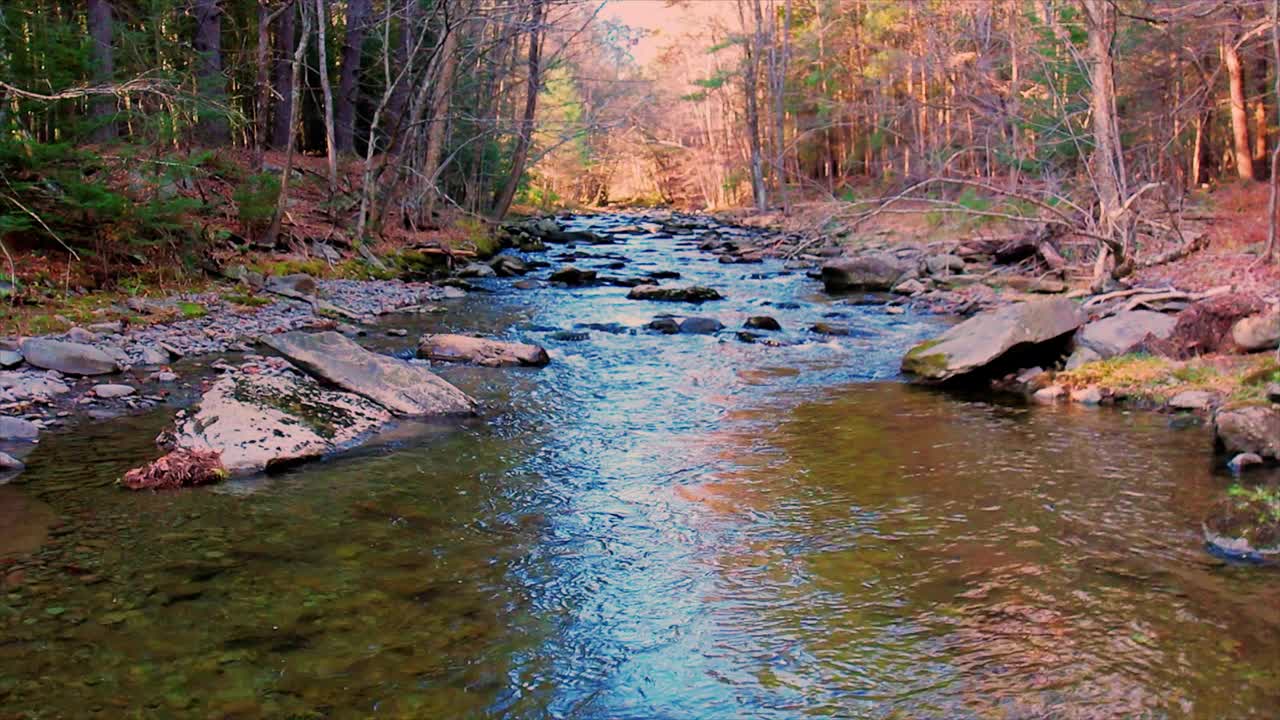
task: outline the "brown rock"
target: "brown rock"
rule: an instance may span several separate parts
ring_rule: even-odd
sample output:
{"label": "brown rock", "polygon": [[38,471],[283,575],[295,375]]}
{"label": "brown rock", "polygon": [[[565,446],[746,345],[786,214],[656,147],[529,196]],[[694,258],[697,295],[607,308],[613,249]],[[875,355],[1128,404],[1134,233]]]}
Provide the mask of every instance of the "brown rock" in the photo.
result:
{"label": "brown rock", "polygon": [[437,334],[424,336],[419,343],[418,356],[437,361],[470,363],[489,367],[518,365],[542,367],[551,361],[545,349],[537,345],[506,342],[455,334]]}

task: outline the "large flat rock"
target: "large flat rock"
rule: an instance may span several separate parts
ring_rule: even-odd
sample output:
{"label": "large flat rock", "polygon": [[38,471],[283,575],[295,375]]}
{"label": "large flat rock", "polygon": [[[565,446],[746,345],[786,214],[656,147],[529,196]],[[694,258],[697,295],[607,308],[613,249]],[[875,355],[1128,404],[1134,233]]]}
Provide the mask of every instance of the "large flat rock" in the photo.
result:
{"label": "large flat rock", "polygon": [[994,363],[1016,348],[1027,349],[1061,339],[1077,330],[1084,320],[1075,302],[1065,299],[1052,299],[1011,305],[981,313],[952,328],[938,338],[918,345],[905,356],[902,363],[903,371],[928,381],[941,382],[981,369]]}
{"label": "large flat rock", "polygon": [[24,341],[21,346],[21,352],[27,363],[38,368],[55,370],[68,375],[89,376],[108,374],[119,371],[119,367],[115,359],[100,348],[86,344],[41,338],[33,338]]}
{"label": "large flat rock", "polygon": [[181,421],[175,431],[177,450],[218,451],[224,469],[231,475],[253,474],[272,468],[349,449],[358,445],[393,419],[391,412],[374,402],[357,394],[324,388],[312,378],[292,375],[265,375],[237,373],[220,377],[201,398],[198,411]]}
{"label": "large flat rock", "polygon": [[371,400],[401,416],[465,415],[474,414],[476,405],[473,399],[426,368],[406,361],[369,351],[337,332],[308,333],[290,332],[264,338],[263,342],[301,369],[323,381]]}
{"label": "large flat rock", "polygon": [[824,265],[821,270],[821,277],[827,292],[869,291],[890,291],[907,273],[908,269],[899,264],[896,260],[887,256],[871,254],[854,257],[836,259]]}

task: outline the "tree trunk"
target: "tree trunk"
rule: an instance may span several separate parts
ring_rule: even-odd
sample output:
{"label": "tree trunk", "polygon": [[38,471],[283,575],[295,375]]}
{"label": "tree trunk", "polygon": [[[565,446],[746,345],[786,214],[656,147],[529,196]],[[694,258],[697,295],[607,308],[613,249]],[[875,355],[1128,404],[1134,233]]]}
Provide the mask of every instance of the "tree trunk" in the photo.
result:
{"label": "tree trunk", "polygon": [[335,111],[336,117],[336,132],[335,139],[336,147],[339,152],[350,152],[353,148],[355,129],[355,111],[358,100],[362,50],[367,31],[371,9],[371,0],[349,0],[347,8],[347,24],[341,63],[340,79]]}
{"label": "tree trunk", "polygon": [[[757,211],[764,212],[767,208],[767,192],[764,179],[758,101],[758,68],[760,51],[762,46],[759,23],[756,21],[755,28],[745,46],[744,86],[748,143],[749,149],[753,200]],[[745,32],[747,25],[743,5],[743,0],[739,0],[738,11]],[[758,0],[750,0],[754,7],[754,15],[758,17],[761,13]]]}
{"label": "tree trunk", "polygon": [[528,75],[525,106],[511,165],[510,173],[503,186],[495,196],[490,215],[496,221],[500,221],[508,212],[523,174],[532,137],[541,78],[540,65],[541,40],[543,29],[544,5],[542,0],[532,0],[530,36],[528,54]]}
{"label": "tree trunk", "polygon": [[1250,141],[1249,119],[1246,104],[1244,71],[1234,37],[1230,35],[1223,43],[1222,49],[1224,62],[1228,70],[1234,155],[1239,178],[1251,180],[1255,179],[1253,160],[1253,148]]}
{"label": "tree trunk", "polygon": [[219,0],[195,0],[196,31],[194,41],[194,48],[198,56],[197,65],[197,75],[201,104],[198,115],[199,136],[204,144],[211,146],[225,145],[230,142],[226,113],[226,93],[221,50],[221,25],[222,11]]}
{"label": "tree trunk", "polygon": [[1092,123],[1095,146],[1092,161],[1093,181],[1099,202],[1099,233],[1109,239],[1100,247],[1095,267],[1094,284],[1097,289],[1104,280],[1109,256],[1114,263],[1113,277],[1121,277],[1132,268],[1128,253],[1133,226],[1132,218],[1124,206],[1127,195],[1125,170],[1115,102],[1113,43],[1116,31],[1116,10],[1109,0],[1081,0],[1085,15],[1088,38],[1088,57],[1090,66]]}
{"label": "tree trunk", "polygon": [[256,59],[256,91],[254,113],[253,166],[256,171],[261,171],[268,142],[268,118],[271,102],[271,86],[269,80],[270,66],[270,26],[279,15],[289,15],[289,4],[284,4],[273,11],[266,2],[259,0]]}
{"label": "tree trunk", "polygon": [[271,145],[277,149],[284,148],[291,144],[294,127],[292,111],[295,94],[293,90],[295,64],[293,58],[297,43],[296,32],[296,19],[297,13],[293,7],[281,14],[276,30],[276,57],[273,82],[276,101]]}
{"label": "tree trunk", "polygon": [[[1278,139],[1272,151],[1270,165],[1270,186],[1268,210],[1268,239],[1261,259],[1265,262],[1274,262],[1280,232],[1280,220],[1277,216],[1278,205],[1280,205],[1280,139]],[[1273,67],[1275,71],[1273,92],[1278,121],[1280,121],[1280,0],[1273,0],[1270,4],[1269,18],[1271,29],[1271,46]]]}
{"label": "tree trunk", "polygon": [[[289,127],[286,133],[285,154],[277,203],[266,238],[274,244],[279,235],[284,214],[287,208],[289,182],[292,172],[295,132],[300,120],[300,103],[301,71],[305,61],[310,32],[309,19],[305,2],[298,2],[297,10],[302,19],[301,39],[296,48],[291,61],[291,77],[290,82],[291,94],[288,101],[289,113],[288,121]],[[292,8],[285,11],[286,15],[293,15]]]}
{"label": "tree trunk", "polygon": [[440,52],[443,56],[441,68],[435,80],[431,101],[430,118],[428,126],[426,151],[423,166],[423,172],[431,184],[426,201],[426,214],[430,218],[438,195],[435,186],[438,181],[448,125],[448,118],[458,58],[457,47],[459,28],[447,28]]}
{"label": "tree trunk", "polygon": [[[112,6],[110,0],[88,0],[87,8],[89,31],[93,42],[94,80],[101,84],[111,83],[114,73],[113,52],[112,48],[113,30]],[[109,142],[117,136],[114,119],[115,109],[114,97],[108,93],[94,97],[91,103],[91,114],[96,124],[91,137],[94,142]]]}
{"label": "tree trunk", "polygon": [[324,99],[324,121],[327,158],[329,199],[331,200],[337,195],[338,187],[337,155],[335,141],[334,100],[329,76],[327,56],[327,27],[328,23],[327,0],[315,0],[315,19],[318,30],[319,75]]}

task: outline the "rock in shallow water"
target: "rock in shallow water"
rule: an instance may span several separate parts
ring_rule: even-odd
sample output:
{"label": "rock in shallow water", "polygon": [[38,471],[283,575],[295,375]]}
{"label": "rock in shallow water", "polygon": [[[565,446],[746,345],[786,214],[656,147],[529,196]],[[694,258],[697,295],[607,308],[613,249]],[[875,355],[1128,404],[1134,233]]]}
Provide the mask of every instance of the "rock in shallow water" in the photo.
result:
{"label": "rock in shallow water", "polygon": [[698,303],[723,299],[720,293],[714,289],[700,286],[693,286],[681,288],[669,288],[652,285],[640,285],[632,289],[627,295],[628,299],[640,300]]}
{"label": "rock in shallow water", "polygon": [[1216,442],[1220,449],[1229,454],[1252,453],[1264,458],[1280,460],[1280,407],[1273,405],[1254,404],[1231,406],[1220,409],[1213,418]]}
{"label": "rock in shallow water", "polygon": [[306,372],[326,382],[369,399],[400,415],[418,416],[472,414],[475,410],[474,400],[426,368],[401,360],[369,351],[337,332],[308,333],[291,332],[265,338],[263,342]]}
{"label": "rock in shallow water", "polygon": [[981,313],[952,328],[938,338],[916,346],[904,358],[902,365],[904,371],[925,380],[940,382],[989,366],[1016,348],[1034,348],[1065,338],[1081,326],[1082,316],[1074,302],[1066,299],[1055,299],[1016,304]]}
{"label": "rock in shallow water", "polygon": [[136,392],[135,388],[127,385],[119,384],[101,384],[93,387],[93,392],[98,398],[105,399],[113,399],[125,397],[132,395]]}
{"label": "rock in shallow water", "polygon": [[506,342],[455,334],[425,335],[419,342],[418,356],[435,361],[470,363],[490,367],[519,365],[540,367],[548,364],[551,360],[545,349],[536,345]]}
{"label": "rock in shallow water", "polygon": [[39,428],[33,423],[24,419],[5,416],[0,416],[0,440],[34,441],[38,439],[40,432]]}
{"label": "rock in shallow water", "polygon": [[70,375],[90,376],[114,373],[119,370],[116,360],[101,349],[90,345],[34,337],[23,342],[21,348],[22,353],[28,363],[36,367],[53,370]]}
{"label": "rock in shallow water", "polygon": [[827,292],[860,291],[887,291],[894,287],[907,273],[907,269],[897,263],[896,259],[887,256],[871,255],[863,255],[858,257],[838,259],[824,265],[821,270],[821,278]]}

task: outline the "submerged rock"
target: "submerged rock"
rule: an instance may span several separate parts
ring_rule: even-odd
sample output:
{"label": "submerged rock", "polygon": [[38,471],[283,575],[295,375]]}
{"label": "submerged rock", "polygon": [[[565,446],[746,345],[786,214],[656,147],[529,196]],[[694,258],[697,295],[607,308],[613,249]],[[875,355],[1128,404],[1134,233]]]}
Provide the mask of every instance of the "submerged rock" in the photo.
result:
{"label": "submerged rock", "polygon": [[91,345],[40,338],[33,338],[23,342],[21,348],[22,355],[30,365],[40,368],[54,370],[69,375],[88,376],[109,374],[120,370],[116,360],[101,349]]}
{"label": "submerged rock", "polygon": [[475,402],[463,392],[434,374],[427,368],[399,359],[369,351],[337,332],[308,333],[291,332],[264,338],[263,342],[301,369],[323,381],[371,400],[399,415],[416,416],[463,415],[475,413]]}
{"label": "submerged rock", "polygon": [[522,365],[540,367],[548,364],[551,360],[545,349],[537,345],[500,341],[455,334],[424,335],[419,344],[417,356],[437,361],[470,363],[489,367]]}
{"label": "submerged rock", "polygon": [[[903,359],[902,370],[926,381],[942,382],[990,366],[1014,350],[1050,350],[1056,353],[1058,348],[1040,348],[1063,340],[1081,326],[1082,316],[1076,305],[1068,299],[1055,299],[1016,304],[981,313],[952,328],[937,338],[916,346]],[[1050,364],[1034,358],[1028,364]]]}
{"label": "submerged rock", "polygon": [[862,291],[889,291],[907,274],[907,269],[900,265],[893,259],[886,256],[872,255],[863,255],[858,257],[838,259],[823,265],[820,276],[827,292]]}
{"label": "submerged rock", "polygon": [[627,295],[628,299],[640,300],[699,303],[724,299],[719,292],[711,288],[699,286],[692,286],[680,288],[672,287],[661,287],[654,285],[640,285],[632,289]]}

